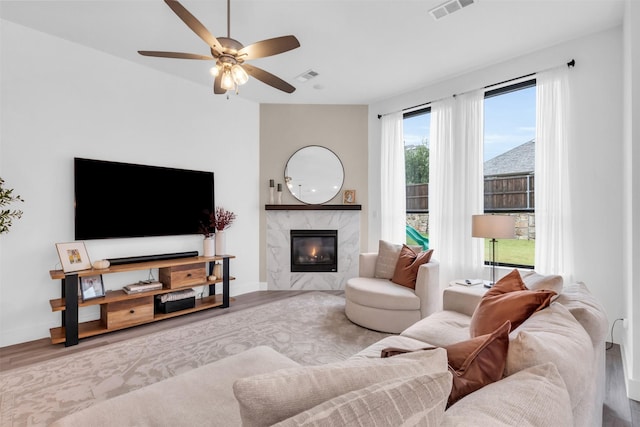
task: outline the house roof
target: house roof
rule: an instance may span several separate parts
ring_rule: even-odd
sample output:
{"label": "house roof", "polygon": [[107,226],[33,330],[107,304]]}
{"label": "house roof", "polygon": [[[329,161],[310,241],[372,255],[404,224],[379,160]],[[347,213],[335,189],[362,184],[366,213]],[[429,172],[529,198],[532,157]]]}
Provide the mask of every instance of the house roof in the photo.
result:
{"label": "house roof", "polygon": [[484,162],[484,175],[489,176],[522,173],[533,173],[535,169],[535,141],[531,140],[502,154]]}

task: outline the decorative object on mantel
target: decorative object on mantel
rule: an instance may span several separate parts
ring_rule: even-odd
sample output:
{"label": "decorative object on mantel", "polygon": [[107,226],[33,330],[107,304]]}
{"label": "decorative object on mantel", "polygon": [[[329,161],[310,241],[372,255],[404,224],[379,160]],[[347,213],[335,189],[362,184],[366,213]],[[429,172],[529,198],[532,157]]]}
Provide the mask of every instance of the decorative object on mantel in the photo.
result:
{"label": "decorative object on mantel", "polygon": [[5,181],[0,177],[0,234],[8,233],[9,229],[12,225],[13,219],[20,219],[23,213],[21,210],[17,210],[3,209],[4,206],[16,201],[24,202],[20,195],[13,195],[13,189],[5,188],[4,185]]}
{"label": "decorative object on mantel", "polygon": [[277,204],[280,205],[282,204],[282,185],[283,184],[279,183],[277,185]]}
{"label": "decorative object on mantel", "polygon": [[84,242],[71,242],[67,243],[55,243],[62,266],[63,272],[66,273],[91,269],[92,265],[87,252]]}
{"label": "decorative object on mantel", "polygon": [[270,193],[269,204],[274,204],[274,196],[275,184],[274,179],[270,179],[269,182],[269,189]]}
{"label": "decorative object on mantel", "polygon": [[344,190],[343,197],[343,203],[346,204],[355,204],[356,202],[356,190]]}

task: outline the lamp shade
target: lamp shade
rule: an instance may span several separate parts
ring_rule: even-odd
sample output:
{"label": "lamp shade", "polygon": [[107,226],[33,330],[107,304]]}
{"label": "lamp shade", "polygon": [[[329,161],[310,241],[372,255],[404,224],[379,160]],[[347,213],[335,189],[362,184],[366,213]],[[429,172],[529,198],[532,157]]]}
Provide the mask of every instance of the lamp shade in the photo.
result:
{"label": "lamp shade", "polygon": [[511,239],[515,238],[515,217],[507,215],[472,215],[472,237],[500,239]]}

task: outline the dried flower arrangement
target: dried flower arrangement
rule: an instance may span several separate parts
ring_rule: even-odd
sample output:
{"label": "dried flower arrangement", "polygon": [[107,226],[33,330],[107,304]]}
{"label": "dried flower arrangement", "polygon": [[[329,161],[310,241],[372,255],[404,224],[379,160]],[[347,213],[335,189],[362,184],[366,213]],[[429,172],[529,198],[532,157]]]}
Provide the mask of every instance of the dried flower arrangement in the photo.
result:
{"label": "dried flower arrangement", "polygon": [[208,219],[206,223],[201,222],[200,227],[200,232],[206,236],[211,236],[217,231],[222,231],[230,227],[233,223],[236,218],[236,214],[223,208],[219,206],[216,208],[214,213],[208,213]]}

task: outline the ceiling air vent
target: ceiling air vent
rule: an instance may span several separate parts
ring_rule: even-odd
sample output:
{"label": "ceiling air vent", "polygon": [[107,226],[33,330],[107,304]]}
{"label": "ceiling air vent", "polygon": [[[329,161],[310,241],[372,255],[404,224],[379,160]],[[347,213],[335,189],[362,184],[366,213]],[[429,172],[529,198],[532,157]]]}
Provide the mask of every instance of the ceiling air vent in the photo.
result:
{"label": "ceiling air vent", "polygon": [[307,71],[297,76],[296,79],[297,80],[301,82],[305,82],[319,75],[319,73],[310,69],[310,70]]}
{"label": "ceiling air vent", "polygon": [[434,19],[438,20],[463,8],[477,2],[477,0],[450,0],[430,10],[429,12],[433,17]]}

